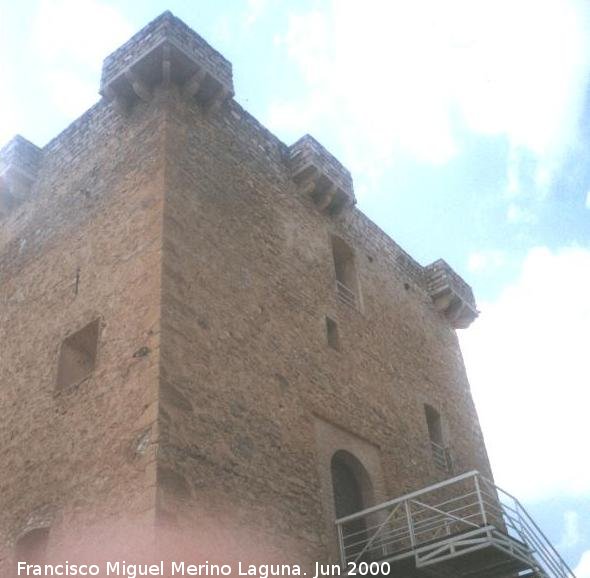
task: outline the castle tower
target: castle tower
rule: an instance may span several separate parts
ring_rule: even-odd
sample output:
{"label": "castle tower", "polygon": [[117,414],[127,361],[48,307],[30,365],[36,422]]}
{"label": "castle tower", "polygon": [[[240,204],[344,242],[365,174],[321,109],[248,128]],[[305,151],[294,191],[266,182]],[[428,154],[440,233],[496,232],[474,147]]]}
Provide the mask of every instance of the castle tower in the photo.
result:
{"label": "castle tower", "polygon": [[0,568],[10,573],[15,559],[49,560],[93,554],[92,545],[109,543],[109,557],[135,550],[184,554],[191,545],[198,560],[276,559],[303,564],[377,560],[400,566],[407,576],[450,572],[457,576],[507,576],[524,569],[540,573],[542,565],[523,536],[513,537],[499,489],[495,489],[455,330],[466,327],[478,316],[471,289],[442,259],[423,268],[356,207],[350,172],[310,135],[287,147],[233,100],[232,65],[182,22],[166,11],[104,60],[99,102],[42,149],[18,136],[0,151],[0,445],[2,449],[0,531]]}

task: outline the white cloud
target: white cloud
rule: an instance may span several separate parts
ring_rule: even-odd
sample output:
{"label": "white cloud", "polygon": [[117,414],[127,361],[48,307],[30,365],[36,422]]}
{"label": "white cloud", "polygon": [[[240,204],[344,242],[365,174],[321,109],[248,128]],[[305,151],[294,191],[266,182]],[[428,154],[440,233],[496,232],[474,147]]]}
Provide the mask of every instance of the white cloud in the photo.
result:
{"label": "white cloud", "polygon": [[121,13],[113,6],[100,0],[41,0],[38,8],[36,28],[38,46],[45,57],[52,60],[65,59],[95,68],[100,68],[103,58],[130,37],[133,31]]}
{"label": "white cloud", "polygon": [[[19,124],[15,116],[16,108],[12,102],[8,93],[4,91],[0,90],[0,147],[5,146],[3,145],[19,131]],[[4,67],[0,61],[0,76],[5,77]]]}
{"label": "white cloud", "polygon": [[117,48],[132,35],[133,30],[120,12],[114,7],[99,0],[40,0],[33,29],[33,34],[41,59],[47,91],[58,107],[66,116],[73,118],[82,113],[98,99],[100,71],[104,57]]}
{"label": "white cloud", "polygon": [[471,253],[468,258],[468,268],[471,272],[478,273],[501,267],[506,261],[506,256],[503,251],[495,250],[485,250],[481,251],[476,251]]}
{"label": "white cloud", "polygon": [[[17,110],[13,100],[11,90],[0,90],[0,147],[4,145],[10,138],[16,134],[19,124],[17,116]],[[0,77],[5,81],[11,77],[9,70],[9,62],[10,52],[2,41],[7,36],[4,32],[4,29],[7,25],[7,20],[2,13],[3,7],[0,6]]]}
{"label": "white cloud", "polygon": [[507,219],[509,223],[514,224],[531,224],[536,222],[537,218],[535,214],[529,209],[523,207],[515,203],[509,203],[507,210]]}
{"label": "white cloud", "polygon": [[279,126],[284,130],[297,134],[301,132],[301,126],[311,126],[314,116],[313,108],[300,110],[297,104],[285,102],[276,102],[272,103],[267,114],[267,124],[274,126]]}
{"label": "white cloud", "polygon": [[558,550],[565,550],[570,549],[576,546],[580,543],[581,538],[579,522],[579,514],[575,511],[566,511],[563,516],[564,522],[564,531],[558,546]]}
{"label": "white cloud", "polygon": [[533,248],[525,258],[519,278],[505,289],[496,302],[480,303],[481,317],[460,336],[466,364],[496,479],[501,486],[527,500],[547,499],[559,495],[590,495],[590,469],[584,457],[588,452],[588,409],[590,405],[589,351],[588,330],[590,325],[590,249],[571,247],[553,253],[545,248]]}
{"label": "white cloud", "polygon": [[70,119],[76,118],[93,105],[98,99],[98,92],[99,82],[97,76],[92,80],[87,80],[81,77],[80,74],[65,67],[57,67],[46,70],[47,79],[46,81],[49,85],[48,93],[52,98],[57,110]]}
{"label": "white cloud", "polygon": [[586,550],[582,555],[579,563],[574,570],[574,575],[575,573],[576,578],[590,578],[590,550]]}
{"label": "white cloud", "polygon": [[243,22],[245,27],[250,27],[254,25],[260,18],[268,6],[269,0],[247,0],[246,7],[246,13]]}
{"label": "white cloud", "polygon": [[425,162],[442,163],[454,156],[460,144],[456,131],[458,117],[473,131],[491,135],[506,135],[513,151],[523,148],[533,152],[541,161],[536,175],[537,185],[544,187],[574,137],[589,69],[590,37],[587,33],[589,10],[583,0],[520,0],[479,1],[469,0],[399,2],[334,0],[324,9],[292,14],[283,42],[306,82],[306,98],[274,104],[269,123],[274,130],[291,129],[292,119],[276,114],[276,109],[297,108],[313,133],[314,126],[353,145],[345,160],[355,170],[380,170],[391,164],[398,154],[410,154]]}

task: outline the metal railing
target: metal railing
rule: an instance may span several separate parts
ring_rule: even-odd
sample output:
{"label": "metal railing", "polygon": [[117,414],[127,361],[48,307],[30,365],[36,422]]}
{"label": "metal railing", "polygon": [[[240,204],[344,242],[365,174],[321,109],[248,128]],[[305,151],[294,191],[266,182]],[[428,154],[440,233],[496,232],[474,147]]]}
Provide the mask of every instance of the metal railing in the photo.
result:
{"label": "metal railing", "polygon": [[347,305],[351,307],[356,308],[356,294],[349,288],[344,284],[338,280],[336,280],[336,288],[338,297],[340,301]]}
{"label": "metal railing", "polygon": [[477,472],[473,471],[348,516],[336,520],[342,565],[345,569],[348,563],[366,560],[397,560],[414,555],[417,567],[429,566],[489,546],[540,578],[575,578],[574,574],[518,500],[492,483]]}

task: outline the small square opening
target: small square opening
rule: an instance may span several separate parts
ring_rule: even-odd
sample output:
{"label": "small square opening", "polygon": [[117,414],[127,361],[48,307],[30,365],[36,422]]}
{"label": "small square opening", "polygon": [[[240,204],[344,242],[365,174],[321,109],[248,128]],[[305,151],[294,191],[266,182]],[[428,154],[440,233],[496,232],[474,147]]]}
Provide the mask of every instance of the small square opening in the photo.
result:
{"label": "small square opening", "polygon": [[326,327],[327,341],[329,346],[334,349],[338,351],[340,350],[340,341],[338,327],[337,323],[329,317],[326,317]]}
{"label": "small square opening", "polygon": [[63,342],[60,351],[57,381],[57,388],[60,389],[66,388],[79,383],[88,377],[94,371],[96,364],[100,323],[98,319],[90,323],[80,330],[66,338]]}

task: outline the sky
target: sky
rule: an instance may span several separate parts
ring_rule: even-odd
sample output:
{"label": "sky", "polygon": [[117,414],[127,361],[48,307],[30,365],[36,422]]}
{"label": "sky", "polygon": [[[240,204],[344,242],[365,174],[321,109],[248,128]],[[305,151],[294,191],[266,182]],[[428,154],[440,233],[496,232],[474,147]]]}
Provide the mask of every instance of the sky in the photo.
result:
{"label": "sky", "polygon": [[458,333],[497,484],[520,497],[580,578],[590,578],[590,437],[586,420],[590,414],[589,343],[590,311],[590,3],[585,0],[362,0],[234,0],[216,1],[0,0],[0,144],[18,132],[41,147],[96,101],[102,59],[163,10],[172,10],[233,63],[236,100],[287,144],[310,132],[352,172],[359,208],[424,265],[442,257],[473,286],[481,315],[471,327]]}

